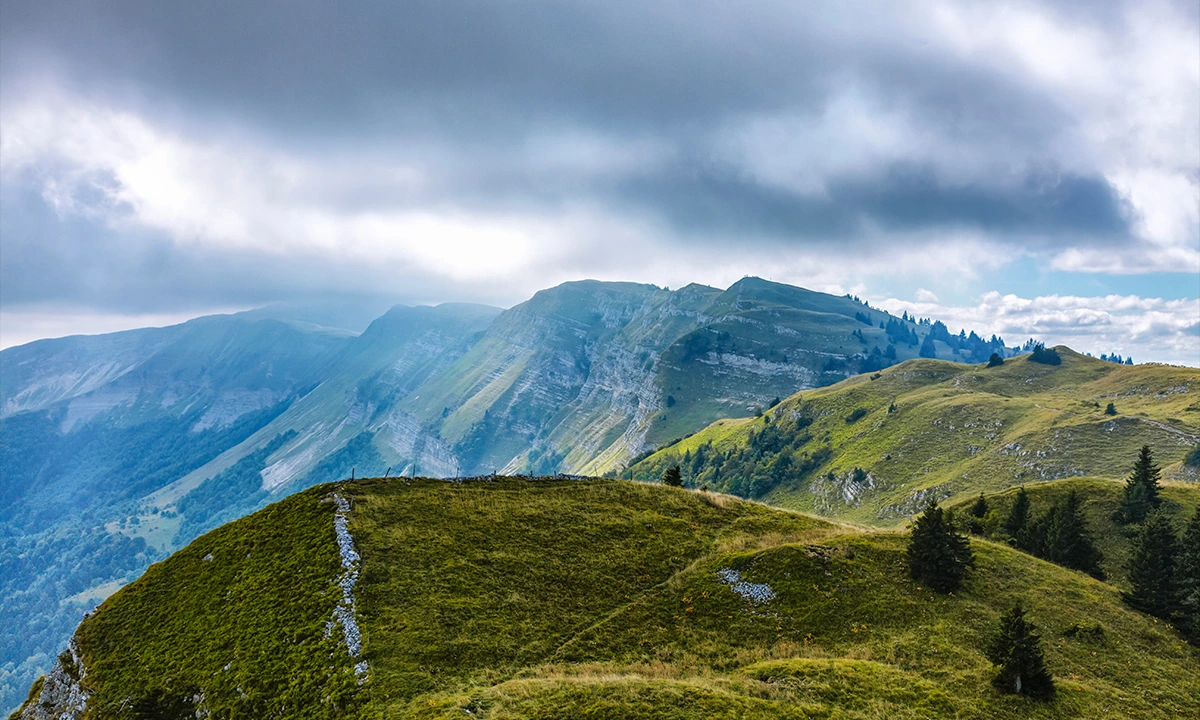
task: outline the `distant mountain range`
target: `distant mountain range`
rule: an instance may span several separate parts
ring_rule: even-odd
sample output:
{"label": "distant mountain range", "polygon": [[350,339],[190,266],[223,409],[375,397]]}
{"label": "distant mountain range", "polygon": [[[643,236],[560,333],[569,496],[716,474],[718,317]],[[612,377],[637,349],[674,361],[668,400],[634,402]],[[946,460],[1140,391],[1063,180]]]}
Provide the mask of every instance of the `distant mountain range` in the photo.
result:
{"label": "distant mountain range", "polygon": [[441,477],[495,473],[619,474],[636,457],[724,418],[744,416],[804,389],[821,387],[922,355],[967,362],[983,362],[991,353],[1012,354],[999,339],[949,333],[942,323],[895,317],[858,301],[747,277],[726,290],[692,285],[673,291],[649,285],[582,281],[553,287],[508,310],[465,304],[392,308],[361,332],[324,325],[354,313],[298,311],[284,307],[202,318],[171,327],[39,341],[0,352],[0,623],[11,629],[0,642],[0,705],[15,705],[36,669],[44,670],[84,611],[155,560],[207,530],[296,490],[343,477],[397,474]]}

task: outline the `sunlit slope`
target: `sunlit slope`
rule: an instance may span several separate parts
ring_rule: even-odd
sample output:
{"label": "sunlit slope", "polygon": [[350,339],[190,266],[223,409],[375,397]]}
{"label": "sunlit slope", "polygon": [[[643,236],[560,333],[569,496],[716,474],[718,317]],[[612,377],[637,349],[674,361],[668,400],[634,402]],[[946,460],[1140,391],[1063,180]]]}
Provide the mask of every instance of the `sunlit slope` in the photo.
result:
{"label": "sunlit slope", "polygon": [[[193,717],[392,718],[845,718],[1190,717],[1200,705],[1200,662],[1171,630],[1123,607],[1114,587],[986,541],[974,541],[979,564],[957,596],[934,595],[907,580],[903,534],[859,530],[725,496],[611,480],[569,482],[500,478],[490,481],[371,480],[313,488],[202,537],[109,599],[78,631],[74,688],[88,695],[89,717]],[[995,694],[982,650],[986,633],[1017,598],[1025,601],[1044,633],[1048,664],[1060,682],[1058,699],[1045,705]],[[344,576],[334,529],[335,493],[347,500],[350,533],[362,565],[353,590],[369,679],[359,685],[339,626],[328,628]],[[1098,624],[1102,639],[1063,635],[1075,624]]]}
{"label": "sunlit slope", "polygon": [[[1119,478],[1128,473],[1139,447],[1150,444],[1167,478],[1193,478],[1195,473],[1180,463],[1200,438],[1200,370],[1156,365],[1124,366],[1092,359],[1060,346],[1061,366],[1042,365],[1023,357],[1009,359],[1003,366],[960,365],[934,360],[915,360],[831,386],[795,394],[761,418],[720,422],[647,458],[632,469],[634,478],[657,479],[666,466],[680,463],[687,483],[759,497],[770,503],[875,524],[899,523],[932,499],[957,498],[1016,485],[1069,477]],[[724,456],[738,455],[743,462],[725,464],[712,460],[716,450]],[[792,456],[787,462],[771,465],[784,453]],[[1116,414],[1105,413],[1110,402]]]}

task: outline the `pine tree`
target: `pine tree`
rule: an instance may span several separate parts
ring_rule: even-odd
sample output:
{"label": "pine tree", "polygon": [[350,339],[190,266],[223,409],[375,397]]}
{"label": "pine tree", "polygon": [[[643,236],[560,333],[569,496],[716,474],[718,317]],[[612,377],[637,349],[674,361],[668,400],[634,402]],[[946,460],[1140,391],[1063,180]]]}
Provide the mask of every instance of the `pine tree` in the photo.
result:
{"label": "pine tree", "polygon": [[674,465],[667,468],[662,475],[662,484],[675,487],[681,487],[683,483],[682,479],[681,470],[679,465]]}
{"label": "pine tree", "polygon": [[988,368],[1000,366],[1004,364],[1004,358],[999,354],[994,352],[990,355],[987,366]]}
{"label": "pine tree", "polygon": [[969,510],[971,516],[981,519],[987,515],[989,508],[988,503],[982,491],[979,496],[972,505]]}
{"label": "pine tree", "polygon": [[1132,591],[1121,594],[1126,603],[1138,610],[1163,619],[1170,619],[1178,600],[1175,572],[1178,552],[1175,534],[1167,518],[1157,511],[1153,511],[1146,519],[1134,542],[1134,551],[1130,561],[1128,578]]}
{"label": "pine tree", "polygon": [[914,580],[939,592],[947,593],[958,589],[968,568],[974,566],[974,558],[968,539],[956,531],[952,521],[936,503],[931,503],[914,524],[907,551],[910,574]]}
{"label": "pine tree", "polygon": [[1041,557],[1057,564],[1084,572],[1098,579],[1105,579],[1105,573],[1101,566],[1103,555],[1096,546],[1092,538],[1082,511],[1082,502],[1078,493],[1072,490],[1062,503],[1057,505],[1051,510],[1046,524]]}
{"label": "pine tree", "polygon": [[967,529],[973,534],[980,535],[984,532],[983,520],[989,512],[989,505],[982,492],[969,509],[969,518],[967,522]]}
{"label": "pine tree", "polygon": [[1034,625],[1026,619],[1026,612],[1019,602],[1001,618],[999,630],[986,649],[987,658],[994,664],[1000,667],[1000,671],[993,680],[993,686],[1002,693],[1013,693],[1041,699],[1052,697],[1055,691],[1053,679],[1046,666],[1040,644],[1040,637]]}
{"label": "pine tree", "polygon": [[1020,486],[1013,504],[1000,527],[1013,544],[1019,545],[1023,540],[1028,529],[1030,513],[1030,500],[1024,488]]}
{"label": "pine tree", "polygon": [[1156,509],[1160,503],[1159,490],[1160,468],[1154,463],[1151,448],[1147,445],[1142,447],[1138,458],[1135,462],[1134,468],[1125,485],[1123,498],[1114,519],[1121,524],[1141,523],[1152,510]]}
{"label": "pine tree", "polygon": [[1186,529],[1179,550],[1176,574],[1178,590],[1178,604],[1176,614],[1176,623],[1187,636],[1195,643],[1200,643],[1200,508],[1196,509]]}

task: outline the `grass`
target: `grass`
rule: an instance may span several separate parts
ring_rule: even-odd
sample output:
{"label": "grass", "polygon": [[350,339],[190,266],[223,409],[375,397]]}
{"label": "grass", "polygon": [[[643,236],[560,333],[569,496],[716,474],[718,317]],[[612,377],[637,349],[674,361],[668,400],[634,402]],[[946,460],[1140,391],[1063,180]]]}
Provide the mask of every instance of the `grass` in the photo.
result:
{"label": "grass", "polygon": [[[337,485],[352,501],[350,529],[363,560],[356,594],[370,681],[357,687],[344,648],[323,632],[337,596],[338,558],[327,486],[313,488],[205,535],[111,597],[77,632],[98,717],[133,717],[131,699],[196,697],[217,717],[502,718],[944,718],[1193,717],[1200,706],[1200,658],[1168,626],[1125,608],[1116,588],[982,539],[972,541],[979,562],[960,593],[944,597],[916,585],[906,577],[904,533],[843,525],[722,495],[614,480],[560,481],[502,478],[457,483],[419,479],[365,480]],[[1001,614],[1020,599],[1043,632],[1047,661],[1059,684],[1058,698],[1045,704],[996,694],[989,683],[993,670],[980,649]],[[730,584],[732,569],[742,581],[770,588],[755,601]],[[1099,636],[1069,632],[1075,625],[1098,626]]]}
{"label": "grass", "polygon": [[353,701],[357,688],[346,651],[324,632],[337,598],[335,582],[340,562],[333,531],[333,505],[322,501],[329,488],[300,493],[204,535],[163,562],[151,566],[142,577],[113,594],[77,631],[76,638],[88,669],[87,681],[94,698],[88,703],[99,718],[133,718],[139,703],[190,706],[190,698],[202,692],[213,717],[278,717],[283,708],[305,708],[303,717],[336,718]]}
{"label": "grass", "polygon": [[[692,469],[686,460],[705,444],[726,451],[748,447],[751,434],[762,431],[771,421],[799,446],[785,451],[798,454],[828,447],[830,458],[804,476],[793,472],[761,498],[772,504],[880,526],[902,524],[931,499],[956,501],[983,492],[997,492],[1013,486],[1071,477],[1120,478],[1127,474],[1141,445],[1151,444],[1167,478],[1191,479],[1194,474],[1180,462],[1200,441],[1200,370],[1168,366],[1122,366],[1083,356],[1061,346],[1062,366],[1046,366],[1017,357],[996,368],[923,359],[908,361],[871,376],[856,376],[834,386],[798,393],[770,411],[768,417],[718,422],[634,465],[633,478],[655,481],[670,464],[683,464],[685,482],[698,485],[703,468]],[[737,471],[706,482],[713,488],[746,487]],[[856,468],[870,474],[870,485],[858,487],[849,484]],[[1108,402],[1116,404],[1117,416],[1103,412]],[[812,424],[801,428],[795,418],[810,418]],[[760,458],[764,469],[777,453]]]}

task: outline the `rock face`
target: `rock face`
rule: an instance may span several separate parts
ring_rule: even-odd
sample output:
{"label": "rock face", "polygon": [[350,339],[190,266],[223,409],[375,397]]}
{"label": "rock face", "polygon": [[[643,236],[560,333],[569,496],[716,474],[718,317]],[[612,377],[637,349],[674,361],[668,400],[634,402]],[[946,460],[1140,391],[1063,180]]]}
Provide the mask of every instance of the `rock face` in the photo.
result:
{"label": "rock face", "polygon": [[20,710],[17,716],[20,720],[81,720],[84,716],[89,696],[83,685],[86,674],[86,669],[73,641],[59,657],[52,668],[43,679],[40,689]]}

